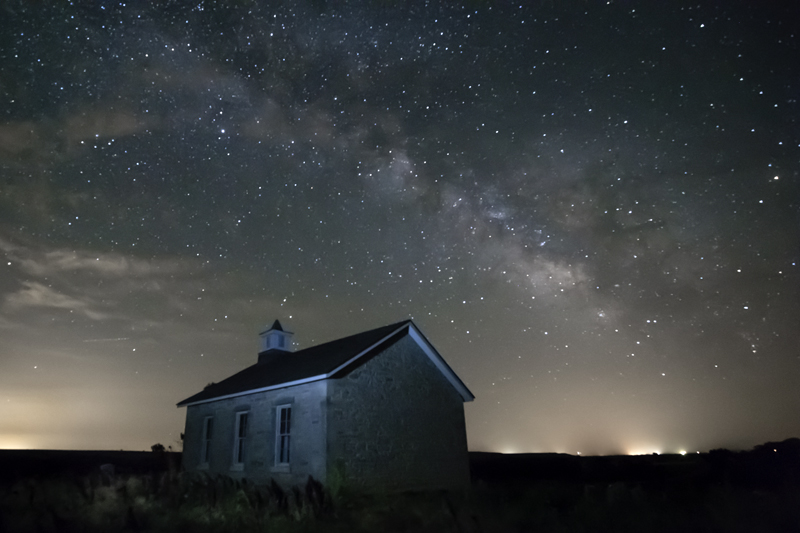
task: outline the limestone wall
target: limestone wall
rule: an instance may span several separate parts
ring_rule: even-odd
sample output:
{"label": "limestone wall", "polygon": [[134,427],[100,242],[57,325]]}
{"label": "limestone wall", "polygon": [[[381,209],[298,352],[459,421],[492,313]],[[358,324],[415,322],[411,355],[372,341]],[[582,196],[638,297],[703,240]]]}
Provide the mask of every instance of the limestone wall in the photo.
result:
{"label": "limestone wall", "polygon": [[329,434],[327,459],[330,469],[338,462],[343,465],[346,476],[354,483],[367,487],[392,490],[465,487],[469,481],[469,473],[466,434],[462,399],[413,340],[406,336],[346,376],[329,381],[328,428]]}
{"label": "limestone wall", "polygon": [[[272,478],[284,485],[305,484],[308,474],[321,481],[325,482],[326,450],[325,441],[326,425],[325,412],[327,382],[321,381],[303,385],[206,403],[187,407],[187,415],[184,442],[183,467],[189,472],[207,472],[212,475],[222,474],[237,478],[245,477],[258,483],[267,483]],[[275,466],[276,406],[292,404],[291,451],[291,460],[288,468]],[[236,422],[236,412],[249,411],[247,435],[245,439],[245,460],[242,468],[238,469],[233,465]],[[201,464],[203,421],[206,416],[214,416],[214,424],[209,465]]]}

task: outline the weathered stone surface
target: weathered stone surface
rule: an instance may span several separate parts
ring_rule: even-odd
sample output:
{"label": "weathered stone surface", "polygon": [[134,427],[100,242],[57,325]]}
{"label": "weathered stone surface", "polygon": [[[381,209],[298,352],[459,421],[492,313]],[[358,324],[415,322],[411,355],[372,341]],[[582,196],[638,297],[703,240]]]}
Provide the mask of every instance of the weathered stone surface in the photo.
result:
{"label": "weathered stone surface", "polygon": [[[222,474],[237,478],[245,477],[259,483],[267,483],[271,477],[283,485],[305,484],[309,474],[324,483],[326,459],[325,430],[326,420],[325,416],[327,381],[319,381],[312,383],[190,406],[187,410],[183,464],[185,470],[192,472],[207,472],[213,475]],[[287,471],[275,465],[276,425],[276,406],[292,404],[291,464]],[[240,470],[233,469],[236,413],[249,410],[244,467]],[[203,422],[206,416],[214,416],[214,425],[211,446],[210,460],[207,466],[201,464]]]}
{"label": "weathered stone surface", "polygon": [[362,486],[393,490],[432,488],[454,488],[466,486],[469,480],[466,434],[462,399],[413,340],[406,336],[396,343],[343,378],[331,380],[329,386],[328,467],[332,468],[338,460],[344,465],[346,475],[353,482]]}

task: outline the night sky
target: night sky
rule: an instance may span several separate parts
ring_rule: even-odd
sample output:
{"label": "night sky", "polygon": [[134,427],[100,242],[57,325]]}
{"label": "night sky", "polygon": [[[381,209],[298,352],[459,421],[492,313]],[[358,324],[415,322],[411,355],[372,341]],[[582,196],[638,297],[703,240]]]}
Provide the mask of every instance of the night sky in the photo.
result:
{"label": "night sky", "polygon": [[465,407],[470,450],[514,452],[649,453],[741,448],[800,435],[800,49],[800,9],[775,2],[467,2],[317,1],[137,4],[88,2],[77,7],[21,1],[3,3],[0,25],[0,448],[148,450],[153,443],[177,447],[186,412],[175,403],[257,361],[259,331],[279,318],[299,349],[411,317],[477,397]]}

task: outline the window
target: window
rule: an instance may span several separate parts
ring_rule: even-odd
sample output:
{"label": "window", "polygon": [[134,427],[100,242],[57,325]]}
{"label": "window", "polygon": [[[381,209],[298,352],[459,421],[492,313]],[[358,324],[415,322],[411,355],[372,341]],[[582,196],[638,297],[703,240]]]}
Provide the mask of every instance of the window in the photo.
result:
{"label": "window", "polygon": [[291,405],[285,405],[283,406],[278,406],[276,412],[276,450],[275,461],[276,465],[288,465],[290,462],[290,442],[291,420]]}
{"label": "window", "polygon": [[213,417],[208,416],[204,418],[200,460],[201,465],[207,466],[210,460],[211,444],[213,433]]}
{"label": "window", "polygon": [[236,414],[236,424],[234,444],[234,456],[233,460],[234,466],[242,466],[245,459],[245,444],[247,433],[248,418],[249,412],[240,412]]}

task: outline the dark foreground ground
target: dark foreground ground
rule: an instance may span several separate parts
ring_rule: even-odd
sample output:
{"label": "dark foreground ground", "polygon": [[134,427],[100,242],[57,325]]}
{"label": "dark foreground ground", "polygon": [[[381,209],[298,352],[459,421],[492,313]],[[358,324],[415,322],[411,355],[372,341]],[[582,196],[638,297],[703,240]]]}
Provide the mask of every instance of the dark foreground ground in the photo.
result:
{"label": "dark foreground ground", "polygon": [[[167,472],[171,468],[176,469],[180,467],[181,454],[172,452],[94,451],[31,450],[0,450],[0,483],[26,478],[42,479],[69,476],[87,476],[100,473],[102,465],[113,465],[114,474],[142,474]],[[106,472],[113,467],[105,467]]]}
{"label": "dark foreground ground", "polygon": [[459,493],[433,492],[364,495],[347,484],[346,476],[324,487],[314,482],[287,492],[276,486],[259,487],[226,479],[191,479],[179,472],[180,454],[165,452],[105,452],[0,451],[0,532],[103,532],[107,531],[278,532],[330,531],[335,532],[710,532],[800,532],[800,442],[768,443],[749,452],[714,451],[708,454],[619,457],[579,457],[557,454],[508,455],[471,452],[472,486]]}

